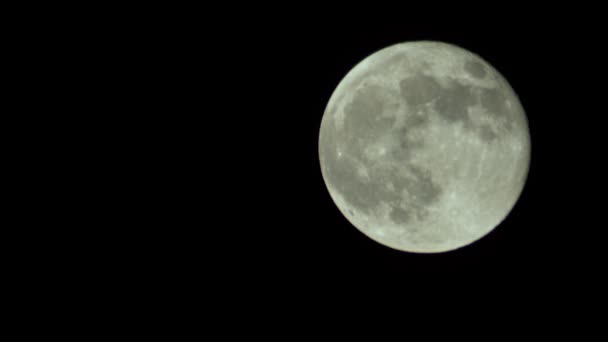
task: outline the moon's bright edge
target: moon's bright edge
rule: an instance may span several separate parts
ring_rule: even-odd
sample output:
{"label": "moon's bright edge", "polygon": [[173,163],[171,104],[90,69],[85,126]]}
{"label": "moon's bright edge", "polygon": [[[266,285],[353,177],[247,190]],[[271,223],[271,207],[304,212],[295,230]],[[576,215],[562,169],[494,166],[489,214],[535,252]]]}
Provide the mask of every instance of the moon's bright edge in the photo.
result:
{"label": "moon's bright edge", "polygon": [[358,230],[379,243],[398,250],[422,253],[444,252],[466,246],[488,234],[508,215],[522,192],[527,177],[530,160],[530,139],[527,119],[518,97],[509,84],[497,70],[479,56],[460,47],[440,42],[418,41],[394,45],[374,53],[355,66],[338,85],[328,103],[321,123],[319,141],[319,156],[323,178],[331,197],[341,212]]}

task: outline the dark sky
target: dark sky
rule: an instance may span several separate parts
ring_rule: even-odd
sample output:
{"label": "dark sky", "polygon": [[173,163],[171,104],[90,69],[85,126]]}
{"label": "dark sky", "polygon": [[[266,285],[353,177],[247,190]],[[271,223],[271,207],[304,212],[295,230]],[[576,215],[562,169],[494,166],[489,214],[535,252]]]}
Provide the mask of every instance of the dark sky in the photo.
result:
{"label": "dark sky", "polygon": [[[168,78],[159,89],[170,89],[175,97],[157,106],[160,97],[149,97],[159,113],[158,122],[166,133],[157,149],[177,165],[187,160],[184,168],[174,167],[176,188],[184,192],[175,198],[181,230],[159,230],[158,237],[169,234],[158,255],[160,260],[170,255],[174,261],[165,265],[176,276],[197,268],[203,274],[221,274],[233,288],[254,282],[261,288],[282,284],[288,288],[299,289],[348,279],[360,284],[400,282],[411,283],[424,277],[452,279],[497,277],[506,280],[555,285],[567,279],[581,283],[593,283],[603,260],[602,234],[606,224],[600,219],[604,204],[604,138],[605,56],[599,21],[587,13],[538,13],[524,17],[521,13],[445,20],[436,16],[423,18],[407,16],[392,21],[365,11],[346,20],[317,10],[291,9],[282,11],[257,9],[217,14],[214,22],[194,15],[172,17],[165,22],[154,19],[153,32],[140,28],[133,37],[134,44],[149,36],[158,63],[142,72],[156,87],[157,75]],[[388,45],[413,40],[436,40],[455,44],[479,54],[505,76],[520,98],[527,115],[531,132],[532,152],[528,181],[514,210],[502,224],[482,240],[466,248],[435,255],[419,255],[392,250],[366,238],[340,214],[325,188],[319,166],[317,144],[321,117],[332,92],[347,72],[366,56]],[[179,148],[163,147],[167,141]]]}
{"label": "dark sky", "polygon": [[[411,301],[422,300],[425,307],[436,308],[427,302],[444,296],[468,300],[466,293],[492,292],[486,297],[491,303],[514,291],[528,294],[520,311],[527,311],[530,302],[595,302],[596,289],[606,291],[601,279],[605,273],[606,235],[606,65],[604,12],[570,3],[533,10],[510,2],[488,2],[465,15],[431,2],[431,11],[416,11],[408,1],[401,8],[351,2],[340,9],[288,2],[267,5],[226,2],[223,9],[202,1],[191,8],[152,3],[86,8],[48,4],[58,15],[38,5],[28,7],[25,20],[8,24],[7,36],[19,42],[19,48],[5,48],[25,65],[5,64],[24,84],[10,83],[7,88],[20,92],[18,117],[26,120],[26,132],[10,142],[34,145],[33,152],[18,153],[35,164],[27,167],[27,179],[7,182],[23,189],[22,195],[42,208],[25,206],[16,230],[26,235],[24,249],[8,237],[5,244],[18,247],[6,260],[10,267],[27,258],[29,265],[18,267],[25,278],[6,276],[12,283],[33,275],[30,293],[12,298],[49,297],[59,304],[46,307],[54,318],[57,310],[66,310],[63,293],[79,302],[73,312],[89,321],[85,311],[100,311],[105,330],[107,318],[128,326],[142,313],[153,316],[177,318],[204,333],[214,318],[228,323],[221,336],[235,331],[249,334],[246,323],[264,332],[292,323],[291,337],[310,330],[309,321],[323,313],[335,321],[327,307],[338,297],[355,308],[351,311],[366,320],[379,312],[361,310],[360,303],[378,301],[401,312],[409,310]],[[318,155],[318,134],[324,109],[337,84],[361,59],[386,46],[411,40],[435,40],[455,44],[478,54],[500,71],[517,93],[529,119],[532,148],[530,170],[524,191],[509,217],[489,235],[469,247],[446,253],[428,255],[399,252],[372,241],[357,230],[339,213],[322,181]],[[408,333],[411,327],[405,319],[397,326]],[[38,314],[37,307],[23,305],[23,309]],[[268,310],[280,320],[265,319]]]}

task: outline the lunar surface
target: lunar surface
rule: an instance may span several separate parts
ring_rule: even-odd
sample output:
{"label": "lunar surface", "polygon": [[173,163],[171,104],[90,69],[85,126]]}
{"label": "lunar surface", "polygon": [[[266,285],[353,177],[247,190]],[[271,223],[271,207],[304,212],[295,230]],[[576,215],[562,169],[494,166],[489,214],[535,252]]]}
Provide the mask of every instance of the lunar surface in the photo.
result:
{"label": "lunar surface", "polygon": [[320,127],[319,154],[322,175],[331,197],[340,211],[352,225],[370,238],[384,245],[398,250],[420,253],[435,253],[449,251],[471,244],[486,235],[502,222],[514,206],[524,187],[530,162],[530,139],[527,118],[515,92],[499,72],[479,56],[462,48],[441,42],[419,41],[394,45],[376,52],[357,64],[338,85],[327,104]]}

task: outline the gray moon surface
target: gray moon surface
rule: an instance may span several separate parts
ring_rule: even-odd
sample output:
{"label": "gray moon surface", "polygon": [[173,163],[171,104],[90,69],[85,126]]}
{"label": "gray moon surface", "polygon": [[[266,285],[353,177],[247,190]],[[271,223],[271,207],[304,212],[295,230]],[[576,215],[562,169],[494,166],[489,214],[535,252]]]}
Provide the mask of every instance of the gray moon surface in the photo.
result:
{"label": "gray moon surface", "polygon": [[466,246],[484,237],[502,222],[513,208],[523,189],[529,169],[531,144],[527,118],[518,97],[505,78],[492,66],[478,55],[452,44],[429,41],[415,41],[393,45],[373,53],[355,66],[341,81],[331,96],[322,118],[319,137],[319,157],[323,179],[333,201],[347,220],[365,235],[379,243],[398,250],[419,253],[440,253]]}

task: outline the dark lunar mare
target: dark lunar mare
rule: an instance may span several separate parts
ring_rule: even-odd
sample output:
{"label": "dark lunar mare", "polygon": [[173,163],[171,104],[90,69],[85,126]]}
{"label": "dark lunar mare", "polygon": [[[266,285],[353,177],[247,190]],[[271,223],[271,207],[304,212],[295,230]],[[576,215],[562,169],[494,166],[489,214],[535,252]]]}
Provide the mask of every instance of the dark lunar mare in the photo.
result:
{"label": "dark lunar mare", "polygon": [[[456,80],[448,79],[448,86],[443,86],[433,77],[420,73],[401,80],[399,84],[401,97],[416,110],[422,105],[432,104],[440,118],[451,124],[461,124],[464,128],[475,132],[483,141],[490,142],[498,138],[503,134],[511,131],[512,125],[509,117],[510,113],[506,103],[508,90],[502,86],[492,89],[480,88],[462,84]],[[469,107],[478,104],[482,105],[499,125],[498,130],[486,124],[474,126],[468,113]],[[468,61],[465,65],[465,69],[478,76],[485,75],[485,69],[481,63],[474,61]]]}

